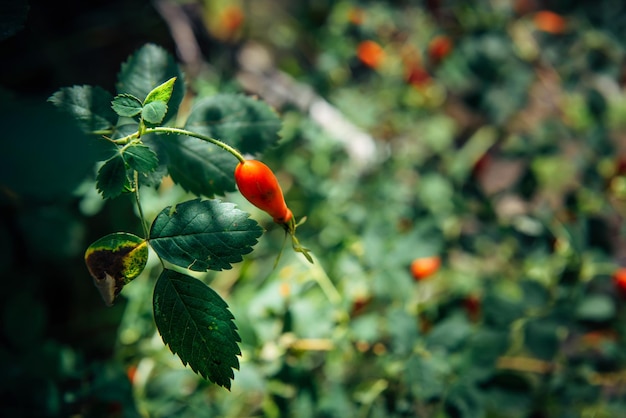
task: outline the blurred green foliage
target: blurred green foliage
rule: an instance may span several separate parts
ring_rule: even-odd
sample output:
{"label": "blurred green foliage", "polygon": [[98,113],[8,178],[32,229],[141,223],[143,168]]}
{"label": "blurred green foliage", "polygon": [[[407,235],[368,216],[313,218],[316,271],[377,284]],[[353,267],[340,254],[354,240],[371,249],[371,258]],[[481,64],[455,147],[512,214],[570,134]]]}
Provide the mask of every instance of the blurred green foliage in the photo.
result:
{"label": "blurred green foliage", "polygon": [[[85,77],[52,85],[32,111],[20,111],[21,98],[2,108],[4,138],[1,171],[0,269],[6,286],[2,293],[1,404],[8,416],[123,416],[476,417],[612,417],[626,415],[624,381],[626,377],[624,292],[615,286],[612,274],[626,262],[623,219],[626,212],[626,171],[624,163],[624,6],[608,0],[586,1],[441,2],[208,1],[183,4],[207,66],[199,70],[189,63],[187,79],[197,94],[244,90],[237,55],[253,43],[268,50],[274,69],[317,92],[351,122],[376,139],[376,156],[363,165],[345,145],[355,138],[338,138],[295,100],[277,104],[283,123],[281,143],[262,159],[275,169],[294,215],[309,218],[298,230],[301,242],[312,250],[317,262],[311,267],[297,255],[286,250],[277,269],[272,266],[283,241],[282,232],[257,212],[252,215],[268,229],[253,252],[232,270],[198,275],[229,302],[242,338],[241,366],[229,393],[200,379],[165,348],[154,326],[151,292],[161,268],[152,256],[144,273],[125,288],[114,308],[104,308],[81,260],[86,243],[115,229],[139,233],[131,202],[121,198],[105,205],[81,184],[90,167],[67,166],[62,140],[82,144],[69,124],[43,110],[45,97],[62,85],[107,83]],[[168,28],[163,24],[138,23],[112,67],[112,81],[118,64],[144,40],[159,41]],[[145,190],[146,217],[154,217],[162,207],[190,196],[166,182],[158,189]],[[444,261],[440,270],[427,280],[415,281],[408,270],[412,259],[436,254]],[[35,74],[32,56],[16,55],[16,44],[35,40],[27,17],[23,31],[2,42],[15,60]],[[357,47],[364,40],[376,41],[385,53],[374,69],[358,58]],[[444,35],[453,45],[448,55],[437,58],[430,51],[431,39]],[[154,10],[125,6],[135,22],[159,22]],[[37,112],[42,123],[35,132],[21,121]],[[31,92],[22,79],[6,86],[21,94]],[[226,198],[250,210],[244,199],[234,192]],[[81,65],[67,60],[67,71],[76,75]],[[32,2],[30,14],[37,19],[40,3]],[[95,20],[106,28],[111,15]],[[19,166],[27,154],[31,165]],[[175,42],[162,41],[173,52]]]}

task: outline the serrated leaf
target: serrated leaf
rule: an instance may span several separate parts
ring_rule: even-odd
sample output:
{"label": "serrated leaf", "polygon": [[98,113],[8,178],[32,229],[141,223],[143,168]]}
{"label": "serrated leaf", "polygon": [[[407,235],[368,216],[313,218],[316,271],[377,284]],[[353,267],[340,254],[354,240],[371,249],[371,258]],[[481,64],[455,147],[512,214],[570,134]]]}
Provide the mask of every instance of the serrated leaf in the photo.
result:
{"label": "serrated leaf", "polygon": [[113,198],[119,196],[125,189],[129,188],[130,184],[126,172],[126,164],[121,154],[117,154],[105,162],[103,166],[99,170],[97,176],[96,185],[97,189],[102,193],[103,198]]}
{"label": "serrated leaf", "polygon": [[171,96],[168,102],[168,111],[165,118],[166,121],[175,116],[184,95],[184,90],[183,75],[179,67],[173,58],[165,49],[153,44],[146,44],[131,56],[126,62],[122,64],[120,73],[118,74],[117,93],[128,93],[140,98],[147,98],[150,93],[158,86],[175,77],[179,81],[173,84]]}
{"label": "serrated leaf", "polygon": [[150,233],[150,243],[155,252],[163,259],[173,264],[196,271],[231,269],[231,264],[242,261],[242,255],[249,253],[262,233],[262,229],[247,213],[235,208],[235,204],[211,200],[204,200],[196,199],[178,204],[173,208],[168,206],[158,214],[152,225]]}
{"label": "serrated leaf", "polygon": [[162,122],[167,112],[168,107],[166,103],[162,101],[154,101],[145,105],[142,110],[142,118],[150,124],[158,124]]}
{"label": "serrated leaf", "polygon": [[107,130],[114,126],[116,122],[117,116],[110,106],[113,97],[110,93],[99,87],[94,87],[86,85],[62,88],[51,96],[48,100],[62,110],[72,115],[78,122],[82,130],[89,133],[96,131]]}
{"label": "serrated leaf", "polygon": [[243,153],[250,154],[256,154],[275,144],[278,140],[281,127],[281,122],[278,116],[266,103],[247,96],[231,94],[219,94],[199,101],[194,107],[186,123],[186,128],[223,141],[233,146]]}
{"label": "serrated leaf", "polygon": [[241,353],[238,344],[241,340],[237,332],[237,328],[233,321],[234,317],[221,297],[201,281],[178,272],[165,269],[161,274],[155,286],[153,302],[155,323],[163,340],[185,365],[189,365],[195,372],[215,383],[229,389],[234,376],[233,369],[239,369],[238,357]]}
{"label": "serrated leaf", "polygon": [[143,107],[141,101],[136,97],[130,94],[121,94],[116,96],[113,100],[111,104],[112,109],[120,116],[125,117],[133,117],[141,113]]}
{"label": "serrated leaf", "polygon": [[233,174],[237,161],[232,155],[215,146],[197,138],[174,135],[160,135],[154,139],[160,151],[166,155],[168,163],[168,169],[173,181],[180,185],[186,190],[200,196],[212,197],[216,195],[223,195],[227,192],[232,192],[236,190],[236,186]]}
{"label": "serrated leaf", "polygon": [[155,170],[158,165],[158,158],[155,152],[147,146],[142,144],[134,144],[126,148],[123,155],[126,162],[131,168],[141,173],[147,173]]}
{"label": "serrated leaf", "polygon": [[156,101],[162,101],[166,103],[170,100],[173,90],[176,79],[176,77],[173,77],[168,80],[160,85],[154,88],[147,96],[143,103],[143,105]]}
{"label": "serrated leaf", "polygon": [[123,287],[135,278],[144,270],[149,255],[147,244],[145,240],[135,235],[127,233],[114,233],[101,238],[90,245],[85,253],[85,262],[91,276],[103,299],[108,306],[112,305],[114,300],[119,294]]}

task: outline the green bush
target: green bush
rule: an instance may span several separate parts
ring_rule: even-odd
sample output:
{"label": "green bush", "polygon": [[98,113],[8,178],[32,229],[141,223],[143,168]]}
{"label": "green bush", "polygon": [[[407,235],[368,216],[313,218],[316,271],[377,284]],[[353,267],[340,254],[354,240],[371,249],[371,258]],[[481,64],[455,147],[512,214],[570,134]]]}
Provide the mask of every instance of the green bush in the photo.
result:
{"label": "green bush", "polygon": [[[0,163],[0,241],[4,245],[0,263],[6,287],[2,297],[2,409],[10,416],[229,416],[610,417],[624,415],[624,250],[623,226],[626,173],[623,160],[622,9],[609,2],[556,2],[549,11],[524,1],[507,3],[315,2],[206,2],[196,9],[167,3],[195,23],[195,39],[213,47],[198,63],[175,47],[128,43],[128,56],[108,86],[78,79],[74,86],[59,82],[36,97],[7,89],[0,94],[5,141]],[[278,224],[239,194],[234,173],[238,160],[261,158],[276,174],[291,212],[305,223]],[[20,41],[23,15],[16,13],[3,43]],[[290,235],[295,251],[282,250]],[[175,15],[159,9],[167,23]]]}

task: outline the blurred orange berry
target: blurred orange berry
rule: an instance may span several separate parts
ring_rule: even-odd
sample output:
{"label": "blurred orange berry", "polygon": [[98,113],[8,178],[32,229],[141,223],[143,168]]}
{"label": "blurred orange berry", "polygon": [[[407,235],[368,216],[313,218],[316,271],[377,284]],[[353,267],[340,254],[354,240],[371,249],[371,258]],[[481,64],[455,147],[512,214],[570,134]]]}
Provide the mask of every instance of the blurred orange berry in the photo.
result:
{"label": "blurred orange berry", "polygon": [[133,382],[134,383],[137,370],[137,367],[133,365],[127,367],[126,373],[128,378],[132,385]]}
{"label": "blurred orange berry", "polygon": [[441,260],[439,256],[430,256],[426,257],[422,257],[414,259],[411,264],[410,267],[411,272],[415,280],[418,281],[422,280],[432,275],[438,271],[441,264]]}
{"label": "blurred orange berry", "polygon": [[229,38],[236,34],[243,24],[245,17],[244,13],[240,6],[236,5],[230,5],[225,7],[220,14],[219,23],[219,30],[222,38]]}
{"label": "blurred orange berry", "polygon": [[566,20],[560,15],[551,11],[545,10],[536,12],[533,18],[534,23],[538,30],[548,33],[555,34],[560,34],[566,31]]}
{"label": "blurred orange berry", "polygon": [[439,64],[445,57],[449,55],[453,48],[453,44],[451,39],[445,35],[440,35],[435,37],[429,42],[428,49],[428,55],[430,59],[433,64]]}
{"label": "blurred orange berry", "polygon": [[379,44],[371,40],[361,41],[357,47],[357,56],[362,63],[371,68],[377,68],[381,64],[384,59],[385,54],[383,48]]}

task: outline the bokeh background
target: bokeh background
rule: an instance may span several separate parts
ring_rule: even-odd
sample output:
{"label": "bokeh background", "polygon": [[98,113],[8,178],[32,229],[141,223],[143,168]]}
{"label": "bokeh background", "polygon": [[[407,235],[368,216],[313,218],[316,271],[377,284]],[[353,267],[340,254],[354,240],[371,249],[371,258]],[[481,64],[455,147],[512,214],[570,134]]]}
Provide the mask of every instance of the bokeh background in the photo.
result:
{"label": "bokeh background", "polygon": [[[608,417],[626,416],[626,308],[626,256],[624,218],[626,213],[625,76],[626,5],[614,0],[354,1],[187,0],[56,2],[29,0],[0,5],[0,124],[0,273],[2,277],[0,351],[0,411],[3,416],[36,417]],[[277,173],[293,213],[309,219],[298,230],[300,240],[317,258],[312,266],[286,248],[277,269],[273,263],[284,239],[280,229],[236,194],[224,196],[249,212],[268,230],[253,252],[232,269],[199,277],[229,302],[242,338],[241,366],[229,392],[200,379],[164,346],[152,319],[152,288],[161,267],[153,253],[146,271],[126,287],[114,306],[106,309],[84,266],[83,250],[99,237],[118,230],[142,234],[131,197],[104,202],[94,189],[93,150],[74,140],[78,131],[45,102],[60,87],[89,84],[113,91],[120,64],[145,43],[157,43],[175,56],[185,71],[189,97],[236,91],[258,96],[277,109],[283,121],[282,140],[262,157]],[[142,194],[148,219],[164,207],[191,197],[168,180]],[[415,274],[415,260],[437,260],[428,275]]]}

